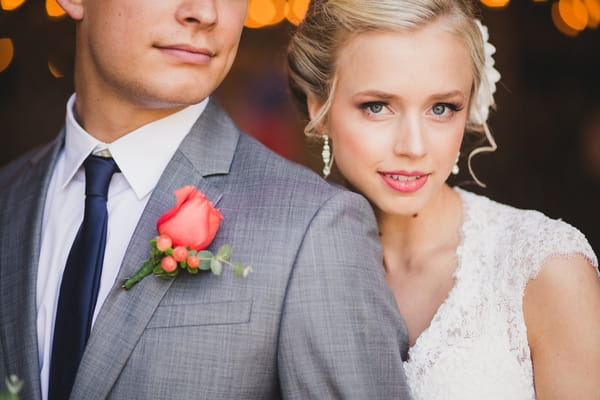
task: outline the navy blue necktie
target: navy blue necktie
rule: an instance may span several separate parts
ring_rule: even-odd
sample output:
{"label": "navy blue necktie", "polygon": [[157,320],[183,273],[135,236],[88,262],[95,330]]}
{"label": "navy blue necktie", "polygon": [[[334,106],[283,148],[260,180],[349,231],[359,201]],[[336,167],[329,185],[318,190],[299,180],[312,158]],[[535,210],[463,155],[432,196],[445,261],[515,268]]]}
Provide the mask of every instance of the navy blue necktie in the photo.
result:
{"label": "navy blue necktie", "polygon": [[69,253],[61,284],[54,332],[48,396],[49,400],[65,400],[69,397],[91,328],[95,305],[99,289],[106,242],[106,233],[108,216],[107,207],[108,188],[113,174],[120,171],[113,159],[91,155],[84,162],[86,181],[84,218]]}

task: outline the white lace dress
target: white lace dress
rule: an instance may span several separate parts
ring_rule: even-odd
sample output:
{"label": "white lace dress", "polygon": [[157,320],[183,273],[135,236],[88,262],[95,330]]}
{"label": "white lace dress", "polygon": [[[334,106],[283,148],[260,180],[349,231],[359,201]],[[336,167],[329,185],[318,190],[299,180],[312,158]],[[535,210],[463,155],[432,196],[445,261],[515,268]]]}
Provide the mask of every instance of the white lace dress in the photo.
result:
{"label": "white lace dress", "polygon": [[463,201],[464,218],[461,234],[461,242],[457,250],[458,264],[455,274],[455,285],[436,313],[430,325],[418,338],[415,344],[409,351],[409,359],[404,364],[408,380],[415,400],[467,400],[471,399],[506,400],[535,399],[532,365],[522,307],[523,296],[526,283],[537,275],[544,260],[556,255],[583,256],[598,266],[597,258],[583,234],[565,222],[551,219],[536,211],[521,210],[497,203],[487,198],[456,188]]}

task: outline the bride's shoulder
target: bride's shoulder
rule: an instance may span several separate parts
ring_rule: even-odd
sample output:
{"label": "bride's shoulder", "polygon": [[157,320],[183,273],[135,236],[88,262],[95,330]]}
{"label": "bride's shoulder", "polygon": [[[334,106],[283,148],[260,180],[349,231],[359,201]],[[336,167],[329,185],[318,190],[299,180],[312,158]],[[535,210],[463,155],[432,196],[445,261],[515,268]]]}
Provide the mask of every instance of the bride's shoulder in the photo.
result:
{"label": "bride's shoulder", "polygon": [[499,256],[509,258],[513,266],[517,263],[527,266],[531,275],[537,274],[539,268],[547,259],[557,256],[571,257],[575,256],[584,258],[594,265],[598,266],[597,258],[589,243],[582,232],[568,223],[559,219],[553,219],[538,211],[521,209],[497,202],[487,197],[456,188],[463,201],[465,217],[465,228],[477,233],[477,237],[492,239]]}
{"label": "bride's shoulder", "polygon": [[585,239],[582,233],[576,228],[563,220],[551,218],[537,210],[519,208],[498,202],[487,197],[459,188],[455,188],[462,199],[465,217],[478,225],[488,226],[493,229],[505,230],[507,234],[523,239],[531,237],[547,239],[554,237],[564,238],[564,234],[577,239]]}

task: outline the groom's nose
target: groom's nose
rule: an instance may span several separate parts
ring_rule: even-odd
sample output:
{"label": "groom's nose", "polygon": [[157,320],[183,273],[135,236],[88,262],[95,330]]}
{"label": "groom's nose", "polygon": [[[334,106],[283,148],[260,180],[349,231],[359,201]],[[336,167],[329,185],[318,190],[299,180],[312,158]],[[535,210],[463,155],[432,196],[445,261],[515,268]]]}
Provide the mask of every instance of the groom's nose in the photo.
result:
{"label": "groom's nose", "polygon": [[210,27],[216,24],[218,20],[218,10],[216,0],[182,0],[176,12],[176,18],[178,22],[185,25],[194,24],[204,27]]}

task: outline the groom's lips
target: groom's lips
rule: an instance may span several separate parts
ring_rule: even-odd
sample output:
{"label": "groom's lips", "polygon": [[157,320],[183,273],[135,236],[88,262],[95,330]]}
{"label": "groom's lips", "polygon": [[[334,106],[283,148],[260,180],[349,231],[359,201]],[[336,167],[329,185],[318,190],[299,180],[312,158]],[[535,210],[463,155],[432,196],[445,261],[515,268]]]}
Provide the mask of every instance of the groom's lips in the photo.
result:
{"label": "groom's lips", "polygon": [[208,64],[215,55],[213,51],[207,48],[197,47],[187,44],[173,44],[171,45],[155,45],[154,47],[162,52],[162,53],[188,64],[204,65]]}

